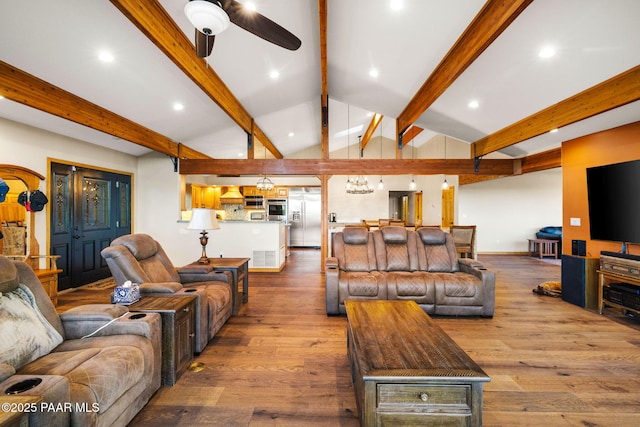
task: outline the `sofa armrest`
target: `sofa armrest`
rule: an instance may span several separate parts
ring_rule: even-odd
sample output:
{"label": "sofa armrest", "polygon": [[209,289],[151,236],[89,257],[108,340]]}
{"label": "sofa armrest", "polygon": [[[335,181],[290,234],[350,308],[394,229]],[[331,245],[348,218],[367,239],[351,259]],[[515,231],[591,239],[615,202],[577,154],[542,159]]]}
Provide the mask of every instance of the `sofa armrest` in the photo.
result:
{"label": "sofa armrest", "polygon": [[180,277],[181,283],[185,284],[202,282],[219,281],[217,282],[231,283],[231,273],[227,271],[213,271],[204,274],[200,273],[185,273],[178,271]]}
{"label": "sofa armrest", "polygon": [[487,270],[483,264],[477,261],[470,259],[460,259],[459,261],[460,271],[471,274],[479,278],[482,282],[484,298],[483,311],[482,317],[493,317],[495,308],[495,273]]}
{"label": "sofa armrest", "polygon": [[340,314],[339,307],[339,271],[337,258],[333,257],[330,257],[325,260],[325,278],[326,290],[325,288],[326,296],[326,311],[327,315],[336,315]]}
{"label": "sofa armrest", "polygon": [[458,262],[462,271],[463,267],[463,265],[468,268],[473,269],[486,270],[486,268],[483,263],[474,259],[470,258],[459,258]]}
{"label": "sofa armrest", "polygon": [[15,369],[11,365],[1,362],[0,363],[0,382],[4,381],[6,379],[15,374]]}
{"label": "sofa armrest", "polygon": [[325,259],[325,267],[328,269],[338,269],[339,267],[339,265],[337,257],[329,257]]}
{"label": "sofa armrest", "polygon": [[60,316],[67,340],[84,338],[89,336],[138,335],[151,339],[159,335],[161,326],[159,314],[155,313],[141,313],[129,312],[128,308],[124,306],[105,304],[92,304],[75,307],[61,314]]}
{"label": "sofa armrest", "polygon": [[140,293],[143,294],[171,294],[175,293],[179,291],[183,288],[182,284],[177,282],[147,282],[139,285]]}

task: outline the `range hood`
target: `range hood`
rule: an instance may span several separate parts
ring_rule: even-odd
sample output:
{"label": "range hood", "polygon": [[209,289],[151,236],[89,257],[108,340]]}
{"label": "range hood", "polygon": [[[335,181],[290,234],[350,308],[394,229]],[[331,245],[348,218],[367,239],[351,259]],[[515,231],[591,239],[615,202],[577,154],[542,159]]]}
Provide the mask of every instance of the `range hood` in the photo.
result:
{"label": "range hood", "polygon": [[244,199],[242,194],[241,194],[238,186],[228,186],[226,192],[220,196],[220,203],[225,204],[243,204]]}

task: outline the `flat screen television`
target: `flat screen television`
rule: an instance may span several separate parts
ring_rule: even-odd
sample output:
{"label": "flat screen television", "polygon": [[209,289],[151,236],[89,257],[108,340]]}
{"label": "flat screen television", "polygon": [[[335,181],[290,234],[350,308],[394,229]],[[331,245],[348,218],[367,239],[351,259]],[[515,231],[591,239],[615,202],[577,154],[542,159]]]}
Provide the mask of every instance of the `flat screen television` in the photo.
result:
{"label": "flat screen television", "polygon": [[626,243],[640,243],[640,160],[587,168],[588,207],[589,211],[590,235],[592,240],[623,242],[623,252],[626,252]]}

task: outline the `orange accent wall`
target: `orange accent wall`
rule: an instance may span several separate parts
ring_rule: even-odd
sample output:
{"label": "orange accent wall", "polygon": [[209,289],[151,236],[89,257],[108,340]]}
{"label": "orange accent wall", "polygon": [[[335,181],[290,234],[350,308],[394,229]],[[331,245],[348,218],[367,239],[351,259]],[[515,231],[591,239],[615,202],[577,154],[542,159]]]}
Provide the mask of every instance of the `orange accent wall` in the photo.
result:
{"label": "orange accent wall", "polygon": [[[562,144],[563,198],[563,236],[562,253],[571,254],[571,242],[575,239],[587,241],[587,256],[599,257],[601,251],[620,251],[621,242],[590,241],[586,176],[586,168],[591,167],[640,159],[640,121],[631,124],[567,141]],[[629,253],[640,254],[640,245],[629,245]],[[581,218],[581,226],[570,226],[570,218]]]}

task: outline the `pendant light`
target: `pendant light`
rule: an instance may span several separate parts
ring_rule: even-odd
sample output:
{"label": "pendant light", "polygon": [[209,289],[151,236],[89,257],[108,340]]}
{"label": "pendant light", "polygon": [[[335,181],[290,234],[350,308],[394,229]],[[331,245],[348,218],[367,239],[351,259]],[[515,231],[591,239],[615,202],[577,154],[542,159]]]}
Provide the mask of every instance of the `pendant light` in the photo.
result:
{"label": "pendant light", "polygon": [[[368,180],[362,175],[357,176],[348,178],[346,192],[350,194],[369,194],[373,192],[374,188],[368,184]],[[362,158],[361,135],[359,137],[359,145],[358,149],[359,153],[359,157]]]}
{"label": "pendant light", "polygon": [[[414,176],[412,173],[411,181],[409,185],[409,190],[416,190],[417,186],[414,177]],[[412,152],[412,160],[414,160],[414,142],[412,141],[409,143],[411,144]]]}
{"label": "pendant light", "polygon": [[[449,189],[449,185],[447,181],[446,174],[444,176],[444,181],[442,184],[442,190],[447,190]],[[446,152],[446,147],[447,143],[446,134],[444,137],[444,157],[445,161],[447,157]]]}
{"label": "pendant light", "polygon": [[[274,183],[268,178],[266,174],[265,174],[258,180],[256,186],[258,190],[263,192],[272,190],[274,187]],[[264,157],[266,161],[266,146],[262,145],[264,146]]]}

